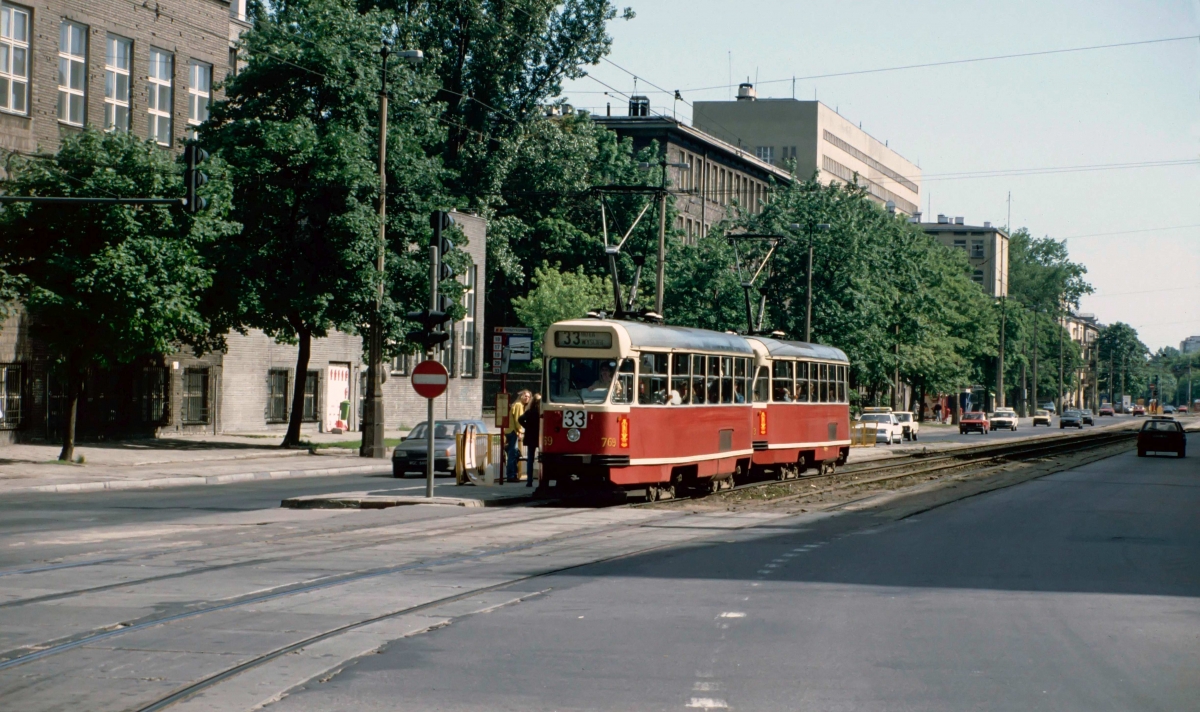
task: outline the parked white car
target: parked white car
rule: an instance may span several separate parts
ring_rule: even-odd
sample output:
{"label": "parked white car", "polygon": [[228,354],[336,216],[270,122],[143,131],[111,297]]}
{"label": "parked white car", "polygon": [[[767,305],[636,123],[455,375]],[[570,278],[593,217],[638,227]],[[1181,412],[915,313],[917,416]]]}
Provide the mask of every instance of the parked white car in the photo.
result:
{"label": "parked white car", "polygon": [[919,423],[912,412],[896,411],[893,414],[902,427],[903,439],[914,441],[918,440],[919,430]]}
{"label": "parked white car", "polygon": [[897,419],[895,414],[890,413],[863,413],[857,422],[859,427],[871,428],[875,429],[877,443],[898,444],[903,440],[903,427]]}

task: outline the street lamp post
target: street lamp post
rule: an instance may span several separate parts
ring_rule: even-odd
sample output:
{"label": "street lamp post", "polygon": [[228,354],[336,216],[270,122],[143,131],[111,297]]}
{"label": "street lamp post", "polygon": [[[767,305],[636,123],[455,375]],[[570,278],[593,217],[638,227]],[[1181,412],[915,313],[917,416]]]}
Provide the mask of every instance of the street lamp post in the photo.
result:
{"label": "street lamp post", "polygon": [[[384,294],[386,239],[386,165],[388,108],[387,81],[388,58],[391,53],[391,42],[385,39],[380,50],[381,62],[380,116],[378,169],[379,173],[379,201],[378,205],[379,237],[376,256],[377,284],[374,307],[371,316],[368,349],[368,381],[363,418],[360,457],[385,458],[387,454],[385,438],[385,417],[382,387],[383,380],[382,365],[383,340],[382,325],[382,305]],[[405,50],[398,54],[412,66],[420,64],[424,58],[421,50]]]}
{"label": "street lamp post", "polygon": [[667,162],[664,148],[664,160],[662,164],[661,189],[659,193],[659,229],[657,255],[656,291],[655,304],[655,313],[661,317],[664,311],[665,281],[666,224],[666,203],[667,199],[666,182],[666,172],[668,167],[678,168],[682,170],[691,170],[690,164],[685,162]]}
{"label": "street lamp post", "polygon": [[[813,236],[814,231],[826,232],[830,229],[830,225],[826,223],[820,223],[810,227],[807,231],[809,239],[808,242],[808,254],[806,274],[806,300],[805,343],[811,343],[812,290],[812,284],[814,253]],[[792,227],[800,227],[797,225],[792,225]]]}

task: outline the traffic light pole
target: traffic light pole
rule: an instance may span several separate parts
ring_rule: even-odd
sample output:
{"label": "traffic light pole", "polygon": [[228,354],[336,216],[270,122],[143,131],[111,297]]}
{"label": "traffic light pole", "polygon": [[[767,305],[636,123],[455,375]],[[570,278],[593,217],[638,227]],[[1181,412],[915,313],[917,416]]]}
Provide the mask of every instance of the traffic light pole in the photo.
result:
{"label": "traffic light pole", "polygon": [[[434,405],[435,399],[429,398],[427,402],[427,444],[426,483],[426,497],[431,499],[434,495],[434,486],[435,466]],[[434,244],[429,247],[430,263],[430,311],[436,311],[438,307],[439,249],[436,239]],[[433,360],[435,351],[432,346],[427,350],[426,360]],[[440,238],[441,229],[435,229],[435,236]]]}
{"label": "traffic light pole", "polygon": [[389,49],[386,44],[381,50],[382,64],[382,78],[380,94],[379,175],[379,238],[376,264],[378,282],[374,307],[371,320],[368,350],[368,380],[360,456],[374,458],[384,458],[388,455],[385,440],[385,417],[382,390],[382,353],[383,343],[381,310],[384,291],[386,228],[386,161],[388,102],[386,80]]}

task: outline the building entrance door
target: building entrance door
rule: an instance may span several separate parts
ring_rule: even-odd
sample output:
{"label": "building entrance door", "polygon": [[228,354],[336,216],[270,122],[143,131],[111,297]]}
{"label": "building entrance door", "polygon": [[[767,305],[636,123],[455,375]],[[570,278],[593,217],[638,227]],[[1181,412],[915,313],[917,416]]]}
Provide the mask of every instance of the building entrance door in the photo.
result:
{"label": "building entrance door", "polygon": [[336,428],[346,431],[350,429],[350,379],[351,369],[349,363],[331,363],[328,368],[328,372],[326,380],[325,411],[323,415],[323,422],[326,432]]}

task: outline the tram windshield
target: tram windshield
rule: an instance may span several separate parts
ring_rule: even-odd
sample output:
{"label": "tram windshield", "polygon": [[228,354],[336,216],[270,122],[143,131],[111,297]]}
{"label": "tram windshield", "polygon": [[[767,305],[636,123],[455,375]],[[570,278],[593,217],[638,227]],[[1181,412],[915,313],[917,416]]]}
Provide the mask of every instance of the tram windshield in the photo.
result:
{"label": "tram windshield", "polygon": [[632,362],[627,358],[618,373],[617,360],[609,358],[574,358],[557,357],[549,359],[548,372],[548,398],[550,403],[569,404],[600,404],[606,402],[612,390],[614,403],[628,402],[633,387],[632,378]]}

